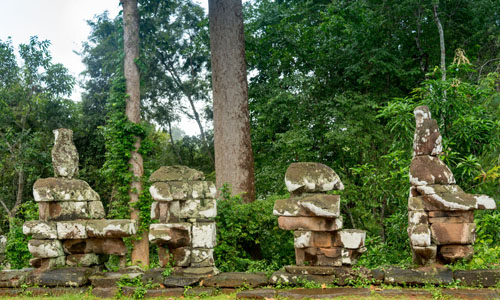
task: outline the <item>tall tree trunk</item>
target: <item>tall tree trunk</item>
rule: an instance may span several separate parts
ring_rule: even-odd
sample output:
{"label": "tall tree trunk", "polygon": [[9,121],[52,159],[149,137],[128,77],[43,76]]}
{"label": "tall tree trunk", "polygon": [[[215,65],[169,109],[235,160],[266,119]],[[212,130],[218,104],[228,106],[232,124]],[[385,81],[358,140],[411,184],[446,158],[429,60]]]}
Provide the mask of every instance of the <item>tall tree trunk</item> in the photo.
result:
{"label": "tall tree trunk", "polygon": [[442,75],[442,81],[446,81],[446,75],[445,48],[444,33],[442,25],[438,16],[437,10],[438,4],[433,4],[433,9],[434,19],[436,23],[438,30],[439,34],[440,46],[440,64]]}
{"label": "tall tree trunk", "polygon": [[[134,123],[140,123],[141,119],[140,112],[140,76],[138,67],[135,62],[139,55],[139,18],[137,4],[137,0],[120,0],[123,5],[124,35],[124,50],[125,54],[124,61],[124,74],[126,81],[126,91],[128,96],[126,104],[126,113],[128,120]],[[135,137],[134,149],[131,153],[131,157],[129,161],[130,167],[130,171],[133,172],[134,178],[131,183],[129,194],[131,203],[138,202],[140,193],[143,189],[141,179],[143,175],[143,160],[141,155],[138,151],[141,145],[141,141],[140,137]],[[149,249],[148,232],[143,232],[141,238],[134,241],[132,253],[132,263],[135,264],[149,265]],[[131,213],[131,219],[139,222],[139,210],[133,209]]]}
{"label": "tall tree trunk", "polygon": [[170,141],[172,145],[172,148],[176,154],[178,159],[179,164],[183,165],[182,158],[179,151],[175,145],[175,144],[172,133],[172,129],[170,120],[167,120],[168,129],[169,131]]}
{"label": "tall tree trunk", "polygon": [[242,194],[244,202],[255,201],[254,164],[250,132],[248,102],[248,89],[246,75],[246,69],[244,35],[241,0],[209,0],[209,20],[212,74],[214,122],[214,135],[216,182],[218,188],[227,183],[231,185],[233,194]]}

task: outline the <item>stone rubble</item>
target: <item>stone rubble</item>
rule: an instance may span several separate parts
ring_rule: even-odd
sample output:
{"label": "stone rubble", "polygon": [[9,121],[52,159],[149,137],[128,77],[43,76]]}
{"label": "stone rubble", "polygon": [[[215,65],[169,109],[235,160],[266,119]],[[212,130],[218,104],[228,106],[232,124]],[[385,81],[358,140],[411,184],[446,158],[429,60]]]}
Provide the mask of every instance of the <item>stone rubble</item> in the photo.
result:
{"label": "stone rubble", "polygon": [[32,237],[28,244],[28,248],[33,257],[30,263],[33,267],[41,269],[49,269],[64,266],[89,266],[102,264],[107,255],[117,255],[124,258],[127,250],[122,238],[134,235],[137,231],[135,222],[128,220],[106,220],[104,208],[98,194],[84,181],[73,178],[78,174],[78,154],[72,140],[73,131],[63,128],[54,130],[55,144],[52,150],[52,160],[55,176],[51,178],[38,179],[34,184],[33,191],[34,198],[39,207],[39,221],[26,221],[23,226],[23,233]]}
{"label": "stone rubble", "polygon": [[410,168],[410,181],[411,185],[408,203],[408,230],[414,263],[422,265],[432,264],[437,262],[450,263],[460,259],[471,259],[473,255],[473,246],[476,226],[473,220],[473,210],[484,209],[497,209],[495,200],[485,195],[477,195],[465,193],[456,183],[453,173],[439,157],[442,151],[442,140],[436,120],[431,118],[431,114],[427,106],[419,106],[414,111],[416,126],[413,147],[413,157]]}
{"label": "stone rubble", "polygon": [[219,273],[214,264],[213,250],[216,244],[216,224],[214,219],[217,215],[216,202],[216,189],[213,183],[205,180],[204,173],[184,166],[164,166],[153,173],[150,177],[151,182],[150,193],[154,201],[151,207],[151,219],[159,221],[150,225],[149,242],[156,244],[158,248],[160,265],[164,267],[168,265],[180,268],[185,276],[200,276],[213,275]]}
{"label": "stone rubble", "polygon": [[278,223],[280,228],[286,230],[294,230],[294,243],[297,266],[330,267],[339,267],[343,265],[354,265],[361,254],[366,251],[365,244],[366,231],[351,229],[342,229],[343,225],[342,218],[340,214],[340,196],[325,193],[332,190],[342,190],[344,187],[339,177],[334,170],[323,164],[305,162],[307,163],[294,163],[289,166],[285,175],[285,181],[287,188],[291,195],[289,199],[277,200],[274,206],[273,214],[278,216]]}

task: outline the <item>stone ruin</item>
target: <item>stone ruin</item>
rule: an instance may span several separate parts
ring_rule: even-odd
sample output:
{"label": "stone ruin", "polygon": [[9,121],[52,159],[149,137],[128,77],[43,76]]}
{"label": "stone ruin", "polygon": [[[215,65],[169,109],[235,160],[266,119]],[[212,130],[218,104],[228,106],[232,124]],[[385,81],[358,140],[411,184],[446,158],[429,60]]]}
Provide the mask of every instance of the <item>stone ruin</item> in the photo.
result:
{"label": "stone ruin", "polygon": [[431,118],[431,114],[427,106],[419,106],[414,111],[416,122],[413,149],[413,157],[410,168],[410,181],[411,185],[408,203],[408,231],[414,263],[424,265],[438,262],[443,263],[451,263],[459,259],[471,259],[473,255],[473,245],[475,238],[474,210],[481,209],[496,209],[496,203],[493,199],[485,195],[475,195],[466,193],[458,186],[450,169],[442,162],[438,156],[442,151],[442,140],[436,120]]}
{"label": "stone ruin", "polygon": [[29,251],[34,258],[30,260],[30,264],[34,267],[42,269],[65,266],[89,266],[102,264],[108,255],[119,255],[121,263],[125,264],[127,249],[122,238],[136,234],[136,224],[130,220],[106,220],[104,208],[99,196],[86,181],[75,179],[78,173],[78,153],[73,141],[73,131],[63,128],[54,130],[55,142],[52,152],[52,160],[55,176],[50,178],[38,179],[33,186],[33,196],[39,207],[39,221],[26,221],[23,226],[23,233],[32,237],[28,244]]}
{"label": "stone ruin", "polygon": [[[325,193],[332,190],[343,190],[344,186],[335,171],[325,165],[317,163],[292,163],[286,171],[285,180],[287,188],[290,193],[290,198],[276,201],[274,207],[274,215],[279,216],[278,221],[280,228],[286,230],[294,230],[294,244],[296,256],[296,266],[328,267],[339,267],[343,265],[353,265],[361,254],[367,250],[364,246],[366,231],[351,229],[342,229],[343,224],[340,212],[340,196]],[[292,267],[286,267],[287,272],[293,272]]]}
{"label": "stone ruin", "polygon": [[204,173],[184,166],[164,166],[153,173],[150,177],[151,186],[150,193],[154,201],[151,208],[151,219],[159,221],[150,225],[149,240],[158,246],[159,259],[161,267],[170,266],[176,267],[176,274],[193,275],[212,275],[218,273],[214,263],[213,250],[216,244],[216,224],[214,219],[217,215],[216,202],[216,189],[213,183],[205,180]]}

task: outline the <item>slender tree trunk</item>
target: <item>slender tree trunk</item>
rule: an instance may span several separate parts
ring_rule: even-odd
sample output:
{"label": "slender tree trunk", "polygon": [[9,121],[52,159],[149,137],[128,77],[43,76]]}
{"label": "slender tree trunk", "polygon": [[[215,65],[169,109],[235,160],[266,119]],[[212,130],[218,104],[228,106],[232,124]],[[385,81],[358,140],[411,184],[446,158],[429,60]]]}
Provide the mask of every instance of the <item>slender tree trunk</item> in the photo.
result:
{"label": "slender tree trunk", "polygon": [[[124,61],[124,74],[126,81],[126,91],[128,96],[126,106],[126,113],[128,120],[136,124],[141,122],[140,109],[140,76],[138,67],[135,62],[139,55],[139,18],[137,4],[137,0],[120,0],[123,5],[124,33],[124,50],[125,54]],[[134,149],[131,153],[130,164],[130,171],[133,172],[134,178],[131,183],[129,194],[131,203],[138,202],[140,193],[143,189],[141,179],[143,175],[143,160],[141,155],[138,151],[141,144],[141,139],[137,136],[134,145]],[[134,246],[132,252],[132,263],[135,264],[149,265],[149,248],[148,233],[144,232],[140,238],[134,241]],[[131,219],[139,222],[139,210],[133,209],[131,215]]]}
{"label": "slender tree trunk", "polygon": [[170,139],[172,146],[172,147],[177,156],[179,164],[183,165],[182,158],[179,151],[175,145],[175,143],[173,139],[172,132],[171,123],[169,119],[167,122],[169,133]]}
{"label": "slender tree trunk", "polygon": [[191,96],[187,95],[189,97],[187,97],[191,107],[195,120],[196,121],[200,131],[201,139],[202,137],[203,147],[205,148],[205,152],[206,152],[213,167],[214,165],[214,159],[213,155],[210,150],[207,138],[201,122],[201,120],[195,106]]}
{"label": "slender tree trunk", "polygon": [[438,16],[437,10],[438,6],[437,4],[433,4],[433,12],[435,21],[438,29],[440,42],[440,64],[442,75],[442,81],[446,81],[446,75],[445,48],[444,33],[442,25]]}
{"label": "slender tree trunk", "polygon": [[219,191],[223,184],[227,183],[231,185],[233,194],[242,194],[245,202],[255,201],[254,164],[250,132],[248,102],[248,89],[246,75],[246,69],[244,35],[241,0],[209,0],[209,20],[212,74],[214,121],[214,135],[216,182]]}

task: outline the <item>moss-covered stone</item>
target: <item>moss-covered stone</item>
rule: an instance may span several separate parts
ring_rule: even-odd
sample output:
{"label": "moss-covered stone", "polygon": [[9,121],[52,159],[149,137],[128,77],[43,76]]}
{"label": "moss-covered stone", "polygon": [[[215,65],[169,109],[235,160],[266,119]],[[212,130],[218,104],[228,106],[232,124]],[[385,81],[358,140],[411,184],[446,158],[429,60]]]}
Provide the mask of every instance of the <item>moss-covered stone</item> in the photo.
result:
{"label": "moss-covered stone", "polygon": [[48,201],[100,201],[99,195],[84,181],[76,179],[50,178],[43,179],[38,179],[33,186],[33,194],[35,201],[39,202]]}
{"label": "moss-covered stone", "polygon": [[312,192],[318,192],[334,190],[343,190],[344,187],[339,177],[334,170],[324,164],[308,162],[304,162],[300,163],[292,163],[287,170],[285,176],[285,181],[288,191],[293,193]]}
{"label": "moss-covered stone", "polygon": [[52,150],[52,161],[55,177],[64,177],[70,179],[78,175],[78,165],[79,159],[77,150],[73,142],[73,134],[72,130],[61,128],[53,131],[55,137],[55,141],[54,146]]}
{"label": "moss-covered stone", "polygon": [[178,165],[173,166],[163,166],[151,174],[150,179],[149,177],[150,182],[157,182],[178,181],[182,181],[187,180],[191,181],[198,180],[204,180],[204,176],[203,172],[184,166]]}

